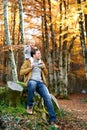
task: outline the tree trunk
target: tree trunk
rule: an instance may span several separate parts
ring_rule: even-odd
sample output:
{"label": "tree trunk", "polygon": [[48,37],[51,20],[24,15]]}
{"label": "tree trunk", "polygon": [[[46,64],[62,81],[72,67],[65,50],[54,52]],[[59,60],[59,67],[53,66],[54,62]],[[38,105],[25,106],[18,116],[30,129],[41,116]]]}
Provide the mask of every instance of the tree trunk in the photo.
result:
{"label": "tree trunk", "polygon": [[[23,9],[22,0],[18,0],[19,4],[19,11],[20,23],[20,27],[21,35],[21,39],[23,46],[25,44],[24,39],[24,27],[23,23],[24,25],[23,18]],[[23,53],[23,58],[25,58],[24,55],[24,47],[22,51]]]}
{"label": "tree trunk", "polygon": [[4,0],[4,19],[5,33],[6,39],[6,43],[9,47],[9,52],[10,64],[12,71],[12,78],[14,82],[15,80],[15,83],[18,79],[16,67],[15,60],[12,47],[11,45],[10,36],[8,25],[8,21],[7,12],[7,0]]}
{"label": "tree trunk", "polygon": [[42,36],[43,42],[42,40],[43,45],[42,43],[43,49],[43,51],[45,55],[44,54],[44,59],[48,66],[47,65],[48,69],[48,80],[47,78],[48,82],[48,86],[49,86],[53,83],[52,80],[53,76],[52,71],[52,59],[50,51],[49,42],[49,37],[47,25],[47,20],[46,7],[46,1],[44,0],[42,2]]}
{"label": "tree trunk", "polygon": [[17,13],[16,7],[17,9],[16,4],[18,3],[14,2],[13,2],[11,7],[12,15],[11,13],[12,17],[11,15],[12,23],[12,28],[11,26],[12,35],[12,44],[15,44],[15,35],[16,23],[16,11]]}
{"label": "tree trunk", "polygon": [[69,73],[70,69],[70,63],[71,55],[71,51],[74,45],[74,43],[75,37],[73,37],[71,41],[71,43],[68,50],[68,62],[67,60],[68,64],[67,62],[68,66],[68,69],[67,69]]}
{"label": "tree trunk", "polygon": [[[87,41],[87,14],[84,15],[85,19],[85,27],[86,39]],[[87,8],[87,7],[86,6],[86,8]]]}
{"label": "tree trunk", "polygon": [[[82,22],[83,18],[82,13],[79,13],[79,20],[80,18],[79,22],[80,34],[80,39],[82,48],[82,52],[84,60],[84,64],[85,68],[86,80],[87,78],[87,51],[85,42],[84,29],[83,24],[83,20]],[[80,4],[81,4],[81,0],[77,0],[77,3]],[[79,10],[81,10],[80,6],[78,9]]]}
{"label": "tree trunk", "polygon": [[59,43],[59,69],[60,67],[59,76],[59,80],[58,93],[59,96],[62,96],[62,86],[63,72],[63,68],[62,63],[63,65],[62,61],[63,63],[62,58],[62,35],[61,37],[62,31],[62,23],[61,25],[62,21],[62,0],[61,0],[60,5],[60,21],[61,21],[59,29],[60,29]]}
{"label": "tree trunk", "polygon": [[[68,60],[67,55],[67,41],[66,41],[64,42],[63,43],[63,81],[65,85],[63,86],[65,86],[63,91],[63,93],[64,91],[63,96],[67,96],[68,92],[67,87],[68,83],[67,72],[68,65],[67,64],[67,58]],[[64,34],[64,38],[62,39],[66,39],[67,38],[67,34],[68,33]],[[65,31],[68,32],[68,27],[67,28],[66,26]]]}
{"label": "tree trunk", "polygon": [[[68,29],[68,27],[65,27],[64,31],[66,32],[62,37],[60,34],[59,40],[59,45],[60,55],[59,66],[60,70],[59,81],[59,95],[62,97],[66,97],[68,94],[67,86],[68,84],[67,69],[68,68],[67,61],[68,63],[67,58],[67,43],[66,39],[68,34],[67,35]],[[62,12],[63,2],[64,2],[65,14],[65,21],[66,19],[66,8],[67,10],[66,5],[66,3],[67,2],[61,0],[60,7],[60,14],[62,14]],[[62,33],[62,26],[60,23],[60,33],[61,35]],[[62,24],[62,15],[60,15],[61,17],[60,18]]]}
{"label": "tree trunk", "polygon": [[57,71],[55,70],[57,62],[56,64],[56,61],[57,57],[56,56],[57,46],[55,40],[53,28],[52,19],[51,8],[51,4],[50,0],[48,0],[49,10],[49,18],[51,25],[50,26],[50,30],[51,36],[50,37],[52,45],[52,49],[51,54],[52,52],[52,59],[51,57],[52,61],[52,67],[53,65],[52,69],[53,68],[52,72],[53,70],[53,74],[52,85],[56,93],[57,93],[57,81],[58,83],[57,75]]}

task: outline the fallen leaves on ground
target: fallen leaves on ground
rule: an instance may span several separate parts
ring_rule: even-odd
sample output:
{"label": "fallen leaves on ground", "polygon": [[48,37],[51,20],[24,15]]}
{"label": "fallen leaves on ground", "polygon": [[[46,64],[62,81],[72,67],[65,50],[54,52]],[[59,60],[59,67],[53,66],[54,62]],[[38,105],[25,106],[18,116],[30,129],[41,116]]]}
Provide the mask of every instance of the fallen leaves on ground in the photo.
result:
{"label": "fallen leaves on ground", "polygon": [[[86,112],[87,107],[87,103],[85,103],[84,104],[83,99],[85,99],[87,95],[83,96],[85,95],[70,95],[69,100],[59,99],[58,100],[59,105],[61,109],[59,115],[61,116],[57,116],[57,120],[58,130],[87,130],[87,110]],[[3,114],[1,112],[0,117],[0,130],[54,130],[54,128],[49,125],[48,121],[43,119],[41,115],[42,114],[37,112],[32,115],[28,115],[26,112],[22,114],[20,113],[18,113],[14,115],[12,113],[10,114],[11,113]],[[63,113],[62,111],[63,109]]]}

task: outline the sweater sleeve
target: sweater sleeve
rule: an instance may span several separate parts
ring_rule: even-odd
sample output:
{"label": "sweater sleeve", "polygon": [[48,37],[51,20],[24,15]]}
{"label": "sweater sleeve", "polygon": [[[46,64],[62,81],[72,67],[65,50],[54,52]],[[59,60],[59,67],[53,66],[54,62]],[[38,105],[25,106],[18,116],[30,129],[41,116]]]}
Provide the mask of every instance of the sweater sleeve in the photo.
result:
{"label": "sweater sleeve", "polygon": [[46,76],[48,73],[48,71],[44,62],[42,60],[43,65],[44,63],[44,68],[43,66],[42,70]]}
{"label": "sweater sleeve", "polygon": [[30,66],[30,62],[26,60],[25,60],[22,66],[21,67],[20,71],[20,75],[25,75],[29,73],[30,71],[31,73],[32,68]]}

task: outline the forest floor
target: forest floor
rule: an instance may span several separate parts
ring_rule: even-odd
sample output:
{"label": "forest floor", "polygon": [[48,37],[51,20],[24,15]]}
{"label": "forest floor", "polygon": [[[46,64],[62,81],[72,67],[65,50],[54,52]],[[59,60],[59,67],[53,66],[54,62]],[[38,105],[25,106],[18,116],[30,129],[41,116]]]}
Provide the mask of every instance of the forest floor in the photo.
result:
{"label": "forest floor", "polygon": [[[62,99],[58,99],[58,101],[60,108],[61,108],[69,112],[71,112],[74,117],[77,117],[77,119],[80,119],[87,122],[87,94],[71,94],[73,95],[69,95],[69,100]],[[86,102],[84,102],[85,100],[86,98]]]}
{"label": "forest floor", "polygon": [[[58,103],[61,109],[66,110],[64,111],[70,112],[71,116],[69,117],[72,118],[73,122],[71,122],[73,123],[69,122],[67,118],[65,122],[68,121],[68,122],[65,124],[64,130],[70,130],[68,129],[75,130],[87,130],[87,94],[71,94],[70,96],[69,94],[69,98],[68,100],[66,99],[58,99]],[[60,125],[61,126],[61,119],[59,123]],[[85,127],[83,127],[83,125],[85,122]],[[71,126],[71,128],[67,128],[69,127]],[[63,130],[61,128],[59,129]],[[74,128],[73,126],[74,124]]]}
{"label": "forest floor", "polygon": [[[59,99],[58,97],[58,103],[60,107],[59,113],[58,111],[59,117],[57,114],[57,120],[58,130],[82,130],[87,130],[87,94],[72,94],[68,96],[68,99]],[[7,107],[1,105],[2,110],[0,111],[5,110],[6,112],[6,113],[5,115],[1,114],[0,121],[0,130],[57,130],[53,127],[51,127],[47,121],[43,120],[40,113],[42,113],[41,111],[39,114],[38,110],[32,115],[28,115],[25,111],[26,109],[24,108],[24,113],[21,106],[19,109],[10,108],[10,115],[7,111],[9,111],[9,108],[5,108]]]}

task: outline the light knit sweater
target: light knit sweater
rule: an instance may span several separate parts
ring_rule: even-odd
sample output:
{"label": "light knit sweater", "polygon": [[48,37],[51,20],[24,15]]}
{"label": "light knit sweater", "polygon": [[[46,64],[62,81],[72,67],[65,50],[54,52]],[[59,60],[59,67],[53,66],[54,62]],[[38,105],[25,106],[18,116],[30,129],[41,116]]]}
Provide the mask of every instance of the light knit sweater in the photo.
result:
{"label": "light knit sweater", "polygon": [[31,78],[29,78],[37,81],[44,82],[42,81],[41,72],[41,68],[39,66],[39,60],[35,60],[34,58],[33,62],[34,66],[32,72]]}

